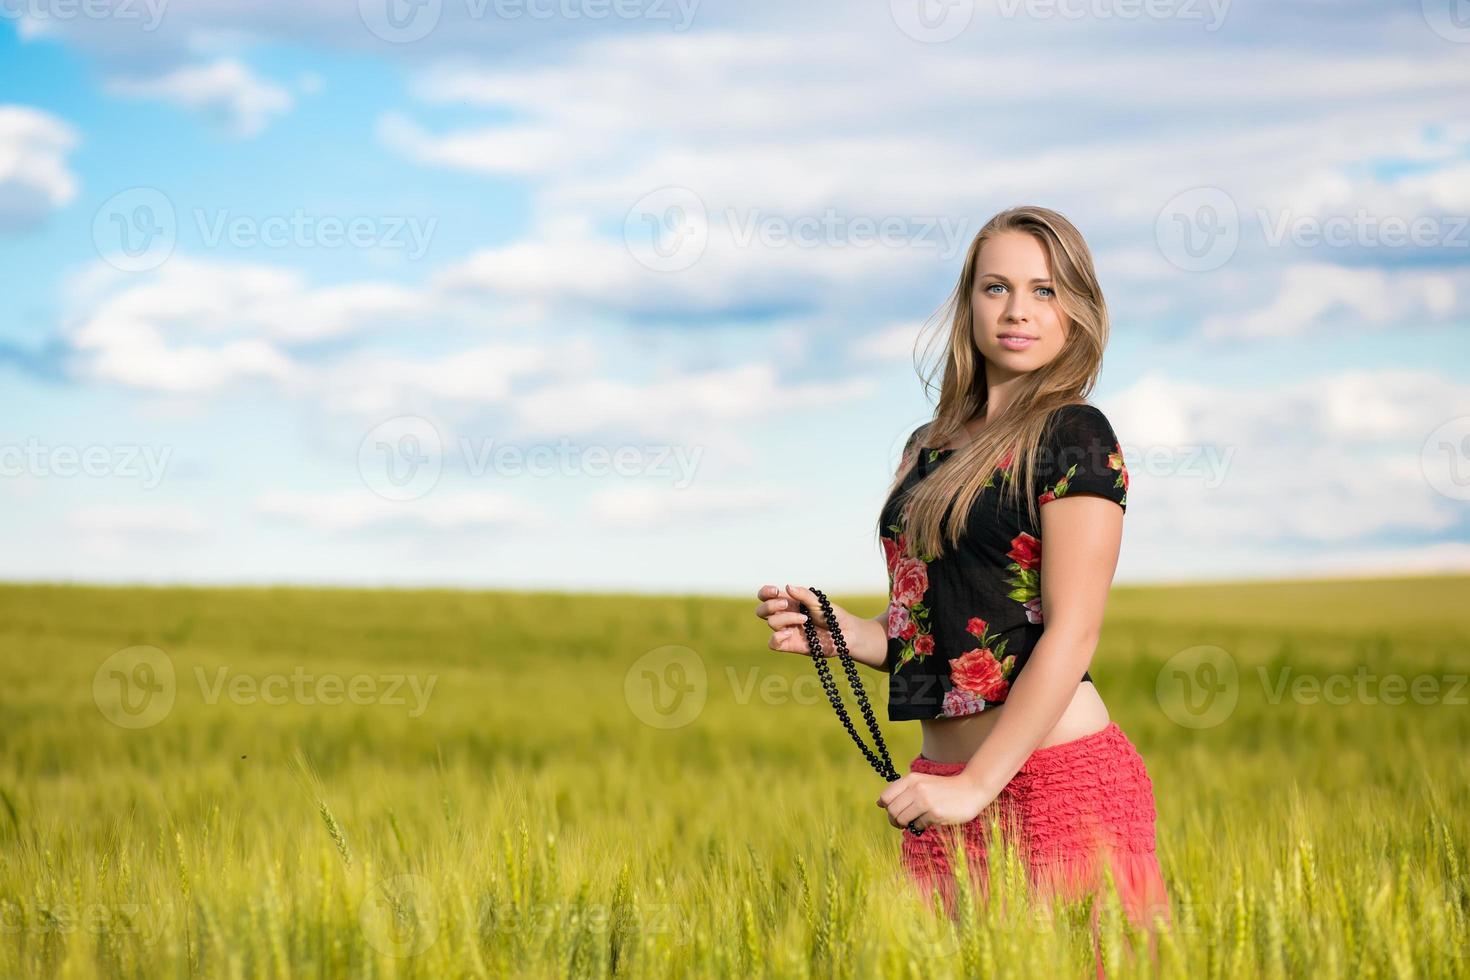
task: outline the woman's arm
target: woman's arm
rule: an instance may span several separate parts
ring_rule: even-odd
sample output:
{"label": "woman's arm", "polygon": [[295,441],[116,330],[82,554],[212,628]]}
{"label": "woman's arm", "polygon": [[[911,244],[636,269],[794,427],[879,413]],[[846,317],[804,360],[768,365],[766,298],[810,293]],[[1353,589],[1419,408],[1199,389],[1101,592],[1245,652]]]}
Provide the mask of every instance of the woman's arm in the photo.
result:
{"label": "woman's arm", "polygon": [[1112,501],[1081,492],[1049,501],[1040,510],[1044,545],[1040,582],[1045,625],[1043,633],[1023,670],[1010,689],[999,719],[960,775],[971,782],[989,805],[1064,714],[1092,657],[1099,638],[1108,595],[1120,551],[1124,510]]}
{"label": "woman's arm", "polygon": [[882,673],[891,673],[887,660],[888,640],[888,629],[889,607],[885,607],[884,611],[872,620],[880,627],[879,639],[881,643],[881,659],[870,665],[875,670]]}

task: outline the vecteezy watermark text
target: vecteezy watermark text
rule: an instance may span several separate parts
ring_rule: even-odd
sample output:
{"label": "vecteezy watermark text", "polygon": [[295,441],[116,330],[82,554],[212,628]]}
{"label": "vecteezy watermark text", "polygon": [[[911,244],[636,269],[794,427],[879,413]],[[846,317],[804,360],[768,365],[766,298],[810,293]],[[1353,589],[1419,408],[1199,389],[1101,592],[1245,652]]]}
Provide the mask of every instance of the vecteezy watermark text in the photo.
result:
{"label": "vecteezy watermark text", "polygon": [[437,223],[437,217],[422,218],[412,215],[312,215],[299,208],[286,215],[259,216],[233,213],[228,208],[210,212],[197,208],[192,211],[201,240],[206,247],[217,248],[221,243],[238,248],[343,248],[401,250],[411,260],[421,259],[427,251]]}
{"label": "vecteezy watermark text", "polygon": [[[1285,702],[1296,705],[1400,705],[1410,702],[1421,705],[1465,706],[1470,700],[1467,690],[1470,674],[1424,672],[1411,675],[1395,672],[1381,672],[1361,663],[1351,672],[1299,670],[1287,664],[1273,669],[1259,664],[1254,670],[1265,703],[1277,707]],[[1233,656],[1220,646],[1198,645],[1177,652],[1162,664],[1156,678],[1156,698],[1163,712],[1179,726],[1198,729],[1217,727],[1229,718],[1237,708],[1242,690],[1242,675]]]}
{"label": "vecteezy watermark text", "polygon": [[144,489],[153,489],[161,482],[172,452],[172,446],[132,445],[128,444],[56,445],[44,444],[32,436],[23,444],[0,444],[0,477],[71,478],[76,476],[141,478]]}
{"label": "vecteezy watermark text", "polygon": [[[359,214],[313,213],[299,207],[280,214],[247,213],[228,208],[194,208],[189,211],[199,242],[206,248],[260,249],[356,249],[403,253],[410,262],[419,260],[428,252],[438,221],[437,217],[402,214]],[[93,244],[104,261],[123,272],[143,272],[158,268],[172,256],[180,237],[180,215],[171,196],[158,188],[138,186],[119,191],[101,204],[93,216]]]}
{"label": "vecteezy watermark text", "polygon": [[49,21],[105,20],[118,21],[141,21],[141,30],[148,32],[155,31],[161,22],[168,0],[0,0],[0,18],[25,21],[35,24],[43,24]]}
{"label": "vecteezy watermark text", "polygon": [[[1261,207],[1254,210],[1254,229],[1259,231],[1261,244],[1268,248],[1384,250],[1389,249],[1470,249],[1470,215],[1411,215],[1374,213],[1359,207],[1351,214],[1317,214],[1289,208],[1275,209]],[[1220,187],[1202,186],[1181,191],[1164,204],[1155,219],[1155,241],[1163,257],[1181,270],[1201,272],[1218,269],[1231,260],[1251,227],[1233,196]]]}
{"label": "vecteezy watermark text", "polygon": [[[203,702],[214,706],[222,700],[239,705],[370,705],[407,706],[409,718],[419,718],[427,707],[439,675],[309,672],[300,665],[287,672],[244,673],[222,665],[210,671],[196,665],[192,672]],[[140,645],[115,651],[99,665],[92,679],[93,699],[102,715],[120,727],[139,730],[157,725],[170,714],[177,700],[179,684],[173,658],[156,646]]]}
{"label": "vecteezy watermark text", "polygon": [[684,32],[691,24],[698,4],[697,0],[357,0],[359,15],[365,28],[381,40],[397,44],[420,41],[437,29],[448,10],[450,24],[461,31],[466,22],[497,21],[604,21],[608,20],[670,22],[674,31]]}
{"label": "vecteezy watermark text", "polygon": [[[505,478],[534,477],[674,477],[674,489],[686,489],[692,482],[704,447],[673,444],[581,445],[562,437],[555,444],[524,447],[487,438],[460,437],[454,446],[460,466],[473,479],[488,475]],[[406,501],[425,496],[436,487],[446,460],[445,441],[432,421],[416,416],[398,416],[373,427],[358,446],[358,469],[365,486],[387,500]]]}
{"label": "vecteezy watermark text", "polygon": [[259,675],[233,673],[225,666],[216,667],[211,679],[203,667],[195,666],[194,673],[205,703],[216,705],[223,695],[233,704],[263,704],[336,705],[347,703],[362,705],[408,705],[407,695],[413,695],[407,717],[416,718],[423,714],[438,677],[431,673],[425,679],[415,674],[311,674],[298,665],[290,674],[274,673]]}

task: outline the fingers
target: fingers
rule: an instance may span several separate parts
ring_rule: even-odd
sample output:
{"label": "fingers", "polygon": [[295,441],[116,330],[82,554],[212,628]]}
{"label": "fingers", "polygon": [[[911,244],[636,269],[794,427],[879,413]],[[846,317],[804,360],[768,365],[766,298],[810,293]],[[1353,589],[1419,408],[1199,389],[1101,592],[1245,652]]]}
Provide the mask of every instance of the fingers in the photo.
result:
{"label": "fingers", "polygon": [[909,799],[900,806],[889,811],[889,819],[894,827],[906,827],[911,822],[917,821],[917,826],[922,830],[928,825],[928,821],[924,818],[928,809],[917,800]]}
{"label": "fingers", "polygon": [[[786,652],[810,655],[812,651],[804,629],[798,625],[784,627],[773,632],[770,644],[771,649]],[[837,655],[835,646],[829,634],[824,631],[818,631],[817,636],[819,655],[825,658],[831,658]]]}
{"label": "fingers", "polygon": [[758,596],[765,600],[758,604],[756,611],[757,616],[767,620],[775,614],[794,611],[801,612],[801,604],[791,597],[773,586],[764,586],[758,592]]}
{"label": "fingers", "polygon": [[767,617],[767,622],[773,630],[789,629],[795,632],[799,631],[802,624],[808,620],[808,615],[799,611],[781,612],[774,613]]}
{"label": "fingers", "polygon": [[787,592],[801,607],[810,609],[814,608],[819,609],[819,605],[814,594],[804,587],[798,586],[793,586],[789,584],[786,587]]}
{"label": "fingers", "polygon": [[877,806],[886,807],[904,791],[908,783],[908,776],[907,775],[887,784],[877,800]]}
{"label": "fingers", "polygon": [[876,804],[886,808],[889,822],[894,828],[906,828],[911,821],[918,819],[918,826],[922,829],[927,825],[925,820],[920,819],[929,809],[927,801],[919,780],[913,778],[913,774],[908,774],[888,784],[878,799]]}
{"label": "fingers", "polygon": [[774,632],[768,644],[772,650],[783,652],[809,654],[810,650],[804,635],[801,631],[794,628],[788,628]]}

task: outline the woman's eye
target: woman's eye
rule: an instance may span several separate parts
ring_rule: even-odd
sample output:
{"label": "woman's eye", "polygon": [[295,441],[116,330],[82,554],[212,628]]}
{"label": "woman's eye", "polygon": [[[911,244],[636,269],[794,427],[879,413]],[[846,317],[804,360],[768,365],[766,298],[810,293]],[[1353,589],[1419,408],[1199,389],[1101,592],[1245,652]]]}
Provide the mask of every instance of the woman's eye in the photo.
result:
{"label": "woman's eye", "polygon": [[1052,298],[1055,294],[1054,290],[1050,287],[1038,287],[1038,290],[1043,292],[1047,294],[1047,298]]}
{"label": "woman's eye", "polygon": [[993,283],[985,287],[985,292],[989,293],[995,289],[1003,289],[1005,288],[1002,284],[998,283]]}

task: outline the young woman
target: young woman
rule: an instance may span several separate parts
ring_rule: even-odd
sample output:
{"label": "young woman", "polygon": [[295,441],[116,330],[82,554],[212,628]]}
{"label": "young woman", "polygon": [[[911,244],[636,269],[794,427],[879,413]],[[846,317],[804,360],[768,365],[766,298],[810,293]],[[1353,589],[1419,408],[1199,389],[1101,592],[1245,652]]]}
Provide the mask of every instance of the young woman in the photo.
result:
{"label": "young woman", "polygon": [[[1155,851],[1155,807],[1151,781],[1136,748],[1112,719],[1088,672],[1121,544],[1128,478],[1117,437],[1104,414],[1084,401],[1098,377],[1108,333],[1107,313],[1088,248],[1077,229],[1055,210],[1022,206],[995,215],[974,238],[953,297],[947,354],[935,418],[911,434],[877,528],[887,559],[891,597],[886,613],[870,621],[834,607],[853,659],[890,674],[889,721],[920,720],[923,745],[908,774],[888,785],[876,802],[896,829],[916,820],[923,834],[902,834],[901,862],[918,884],[940,888],[953,910],[951,860],[963,849],[983,888],[989,813],[995,813],[1026,859],[1033,887],[1074,897],[1101,887],[1107,862],[1129,916],[1142,927],[1172,915]],[[771,626],[773,650],[809,655],[800,623],[812,615],[828,656],[836,656],[818,604],[806,587],[761,587],[757,612]]]}

